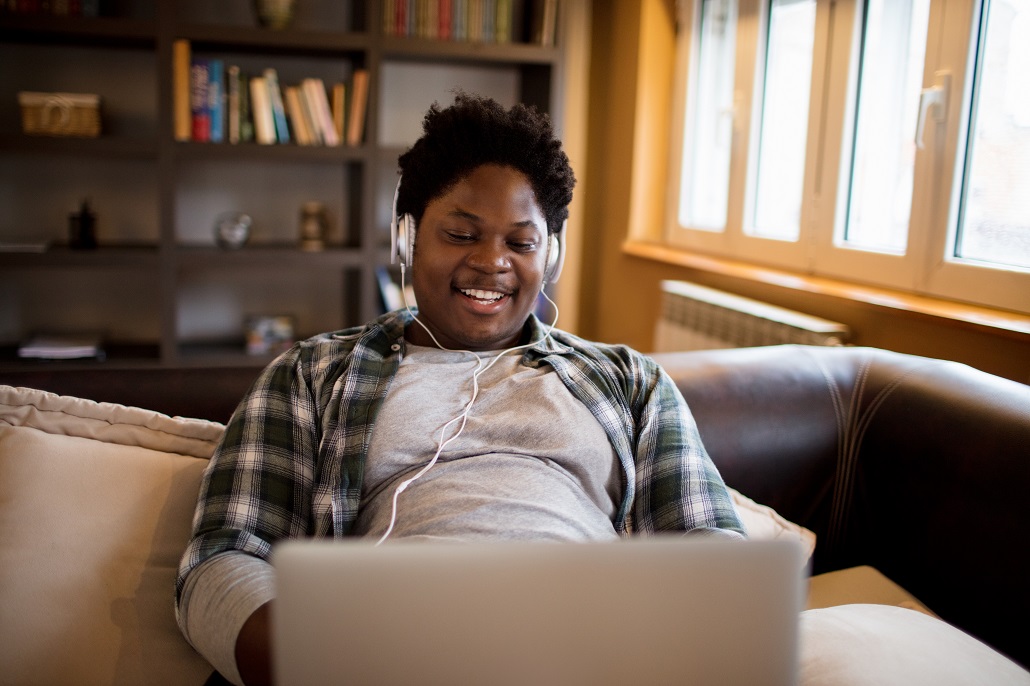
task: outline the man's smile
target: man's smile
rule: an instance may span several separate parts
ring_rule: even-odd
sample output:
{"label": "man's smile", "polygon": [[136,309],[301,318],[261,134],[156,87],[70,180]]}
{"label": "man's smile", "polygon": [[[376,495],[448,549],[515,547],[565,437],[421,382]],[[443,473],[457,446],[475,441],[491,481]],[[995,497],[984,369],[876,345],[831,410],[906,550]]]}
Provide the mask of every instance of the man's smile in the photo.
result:
{"label": "man's smile", "polygon": [[463,289],[457,289],[467,297],[474,300],[485,303],[493,303],[499,301],[508,294],[496,291],[477,289]]}

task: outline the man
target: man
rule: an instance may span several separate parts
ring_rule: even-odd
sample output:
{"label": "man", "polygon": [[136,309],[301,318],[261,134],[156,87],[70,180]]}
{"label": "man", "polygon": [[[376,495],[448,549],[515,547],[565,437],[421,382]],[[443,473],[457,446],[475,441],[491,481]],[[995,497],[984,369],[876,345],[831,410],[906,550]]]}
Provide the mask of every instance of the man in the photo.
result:
{"label": "man", "polygon": [[559,240],[576,180],[546,116],[520,105],[507,110],[491,100],[460,94],[450,108],[431,107],[424,120],[424,135],[400,159],[398,253],[409,264],[418,308],[393,311],[364,326],[303,340],[265,369],[230,421],[203,481],[192,539],[184,555],[177,580],[177,616],[185,636],[230,682],[263,683],[269,678],[269,609],[273,594],[268,556],[274,543],[284,538],[357,536],[435,540],[515,539],[608,540],[627,535],[674,531],[743,535],[725,485],[701,444],[691,416],[673,383],[650,359],[625,347],[592,343],[540,323],[532,312],[548,276],[555,278],[562,260]]}

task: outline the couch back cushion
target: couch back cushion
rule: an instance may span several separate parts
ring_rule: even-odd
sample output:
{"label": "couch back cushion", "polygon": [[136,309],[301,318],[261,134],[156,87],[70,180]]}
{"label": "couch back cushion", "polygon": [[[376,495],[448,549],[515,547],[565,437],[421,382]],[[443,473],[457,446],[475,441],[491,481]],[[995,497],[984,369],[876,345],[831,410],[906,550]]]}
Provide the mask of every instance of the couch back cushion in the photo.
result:
{"label": "couch back cushion", "polygon": [[202,684],[213,670],[184,640],[174,620],[174,572],[188,538],[203,469],[224,427],[219,423],[170,417],[145,410],[49,394],[36,390],[0,386],[0,659],[6,684],[148,683]]}

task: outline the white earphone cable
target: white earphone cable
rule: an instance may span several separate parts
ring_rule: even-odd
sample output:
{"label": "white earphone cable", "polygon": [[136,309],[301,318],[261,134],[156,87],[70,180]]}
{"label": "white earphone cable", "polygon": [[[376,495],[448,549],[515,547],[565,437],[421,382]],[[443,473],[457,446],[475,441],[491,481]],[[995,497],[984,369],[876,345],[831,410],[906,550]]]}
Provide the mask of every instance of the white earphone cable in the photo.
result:
{"label": "white earphone cable", "polygon": [[[432,332],[412,311],[405,294],[405,267],[401,263],[401,292],[405,307],[409,314],[427,333],[439,349],[447,351],[468,353],[477,359],[477,365],[472,375],[473,387],[472,394],[462,413],[447,422],[441,429],[436,452],[429,462],[420,469],[416,474],[399,484],[393,493],[391,517],[387,529],[375,545],[380,546],[392,532],[396,523],[399,496],[412,483],[420,478],[436,464],[445,447],[460,436],[466,426],[468,417],[473,405],[479,394],[479,377],[505,355],[511,352],[530,347],[549,338],[558,320],[559,311],[557,306],[542,287],[540,293],[550,304],[556,314],[541,340],[512,347],[502,351],[484,366],[484,358],[470,350],[452,350],[441,345]],[[460,425],[455,433],[448,438],[444,438],[447,429],[453,424],[460,421]]]}

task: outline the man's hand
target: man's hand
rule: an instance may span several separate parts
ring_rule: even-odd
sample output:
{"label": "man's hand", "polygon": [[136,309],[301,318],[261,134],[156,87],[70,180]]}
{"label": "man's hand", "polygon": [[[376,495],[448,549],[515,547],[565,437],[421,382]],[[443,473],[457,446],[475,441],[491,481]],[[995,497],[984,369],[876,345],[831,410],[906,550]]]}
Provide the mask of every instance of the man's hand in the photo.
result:
{"label": "man's hand", "polygon": [[235,647],[235,656],[239,673],[246,686],[267,686],[272,684],[271,651],[271,634],[270,615],[271,601],[257,609],[245,622],[238,635]]}

